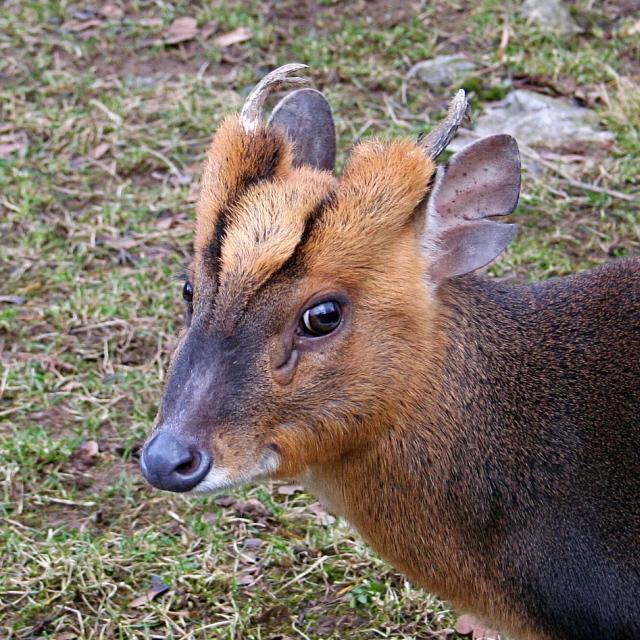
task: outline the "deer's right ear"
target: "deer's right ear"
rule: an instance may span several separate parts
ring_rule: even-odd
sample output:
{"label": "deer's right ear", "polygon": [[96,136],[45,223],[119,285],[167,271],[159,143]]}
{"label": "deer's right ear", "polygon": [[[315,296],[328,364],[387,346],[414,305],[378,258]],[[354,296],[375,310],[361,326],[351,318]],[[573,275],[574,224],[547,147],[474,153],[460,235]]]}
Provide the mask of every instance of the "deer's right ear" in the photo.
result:
{"label": "deer's right ear", "polygon": [[327,101],[319,91],[312,89],[307,88],[293,91],[281,100],[274,109],[269,121],[269,125],[283,128],[294,146],[294,166],[307,165],[315,168],[333,171],[335,162],[336,146],[335,129],[331,109]]}
{"label": "deer's right ear", "polygon": [[439,168],[427,207],[427,217],[423,240],[430,259],[430,278],[435,285],[448,278],[469,273],[486,265],[498,256],[513,239],[518,225],[501,223],[486,219],[495,216],[509,215],[516,207],[518,202],[521,176],[519,151],[515,139],[507,135],[493,135],[472,143],[453,156],[447,166]]}

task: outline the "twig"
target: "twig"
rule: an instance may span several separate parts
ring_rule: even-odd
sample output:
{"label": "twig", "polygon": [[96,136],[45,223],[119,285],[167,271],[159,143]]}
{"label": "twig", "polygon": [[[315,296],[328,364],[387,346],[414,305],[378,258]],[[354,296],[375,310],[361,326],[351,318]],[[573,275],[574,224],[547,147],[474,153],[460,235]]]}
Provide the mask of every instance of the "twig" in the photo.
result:
{"label": "twig", "polygon": [[122,182],[122,178],[116,173],[115,169],[113,169],[104,163],[99,160],[93,158],[87,157],[86,160],[89,164],[93,165],[99,168],[119,182]]}
{"label": "twig", "polygon": [[322,556],[317,560],[305,570],[301,573],[295,576],[283,585],[277,589],[274,593],[275,594],[279,593],[298,581],[305,576],[312,572],[317,568],[323,564],[328,559],[327,556]]}
{"label": "twig", "polygon": [[163,154],[146,146],[141,147],[148,153],[154,156],[164,162],[173,174],[180,178],[182,177],[182,173],[172,161]]}
{"label": "twig", "polygon": [[531,153],[525,148],[521,149],[522,154],[534,160],[552,171],[561,177],[564,182],[571,186],[581,189],[604,194],[622,200],[629,202],[640,203],[640,198],[611,189],[598,186],[592,183],[583,182],[570,177],[567,173],[552,163],[541,158],[536,152]]}
{"label": "twig", "polygon": [[399,119],[396,115],[391,99],[386,95],[384,97],[384,101],[387,108],[387,112],[391,118],[394,123],[398,126],[404,127],[409,129],[411,125],[407,122]]}
{"label": "twig", "polygon": [[107,107],[103,103],[96,99],[91,99],[90,103],[102,111],[106,115],[118,126],[122,126],[123,122],[122,118]]}
{"label": "twig", "polygon": [[83,502],[64,499],[51,497],[44,497],[45,502],[55,503],[69,506],[92,507],[96,505],[96,502],[90,501]]}

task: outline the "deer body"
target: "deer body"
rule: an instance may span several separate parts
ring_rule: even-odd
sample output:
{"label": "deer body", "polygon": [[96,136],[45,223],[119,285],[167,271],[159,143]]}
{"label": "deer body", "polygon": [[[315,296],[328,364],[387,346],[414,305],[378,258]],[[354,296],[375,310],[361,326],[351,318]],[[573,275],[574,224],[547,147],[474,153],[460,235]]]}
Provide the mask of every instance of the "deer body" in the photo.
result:
{"label": "deer body", "polygon": [[385,439],[334,464],[313,469],[306,482],[348,520],[383,557],[426,588],[524,638],[630,639],[640,637],[640,554],[640,448],[633,445],[640,437],[640,260],[615,263],[578,275],[529,286],[501,284],[474,275],[454,281],[441,292],[445,352],[437,355],[443,384],[435,398],[428,378],[406,422],[393,425]]}
{"label": "deer body", "polygon": [[300,478],[332,508],[346,517],[378,552],[417,583],[523,640],[622,640],[640,635],[640,259],[619,261],[582,274],[534,285],[507,285],[472,274],[500,254],[514,237],[516,226],[488,219],[512,213],[518,201],[520,169],[517,145],[509,136],[492,136],[469,145],[439,169],[433,161],[451,139],[467,110],[463,92],[456,95],[447,118],[422,141],[366,141],[355,148],[340,179],[332,175],[335,141],[330,109],[320,93],[301,89],[282,99],[266,126],[258,118],[269,90],[299,80],[286,77],[301,65],[289,65],[266,75],[249,97],[240,117],[224,120],[211,145],[198,208],[192,282],[185,283],[186,324],[173,358],[155,429],[141,453],[142,472],[157,488],[206,494],[262,478]]}

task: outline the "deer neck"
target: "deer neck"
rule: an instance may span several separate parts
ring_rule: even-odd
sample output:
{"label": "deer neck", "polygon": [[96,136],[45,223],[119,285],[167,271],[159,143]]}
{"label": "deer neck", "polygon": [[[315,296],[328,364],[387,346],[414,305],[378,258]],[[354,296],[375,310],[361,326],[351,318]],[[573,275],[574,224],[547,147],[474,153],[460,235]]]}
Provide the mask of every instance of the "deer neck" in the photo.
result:
{"label": "deer neck", "polygon": [[[426,343],[416,351],[425,355],[420,368],[412,371],[414,382],[409,393],[402,393],[403,411],[377,432],[375,440],[331,464],[310,469],[305,480],[307,487],[329,508],[349,521],[378,553],[418,584],[454,602],[455,606],[481,614],[508,609],[492,582],[494,577],[484,573],[492,540],[494,506],[490,486],[483,477],[492,447],[491,433],[477,447],[478,432],[487,422],[486,417],[473,414],[483,408],[474,406],[478,386],[485,381],[482,335],[474,327],[474,320],[467,311],[460,291],[450,296],[444,291],[440,314],[429,323],[438,333],[425,336]],[[490,318],[504,315],[496,303],[482,293],[482,280],[472,279],[468,296],[482,302],[483,308],[474,312]],[[433,354],[434,338],[443,348]],[[501,394],[501,389],[488,389],[489,394]],[[483,611],[477,609],[477,602],[484,602]],[[456,299],[456,308],[449,300]]]}

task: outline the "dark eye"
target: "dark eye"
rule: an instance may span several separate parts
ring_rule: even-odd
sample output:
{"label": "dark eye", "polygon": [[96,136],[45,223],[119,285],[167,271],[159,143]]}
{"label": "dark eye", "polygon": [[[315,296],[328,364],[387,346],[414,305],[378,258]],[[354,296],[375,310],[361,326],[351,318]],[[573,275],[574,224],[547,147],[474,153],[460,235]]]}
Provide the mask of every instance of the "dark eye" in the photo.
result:
{"label": "dark eye", "polygon": [[303,335],[314,337],[324,336],[335,330],[340,324],[342,316],[340,305],[334,301],[327,301],[314,306],[306,310],[303,315],[300,322],[300,329]]}
{"label": "dark eye", "polygon": [[193,300],[193,287],[192,285],[188,280],[184,285],[182,292],[183,299],[190,304]]}

